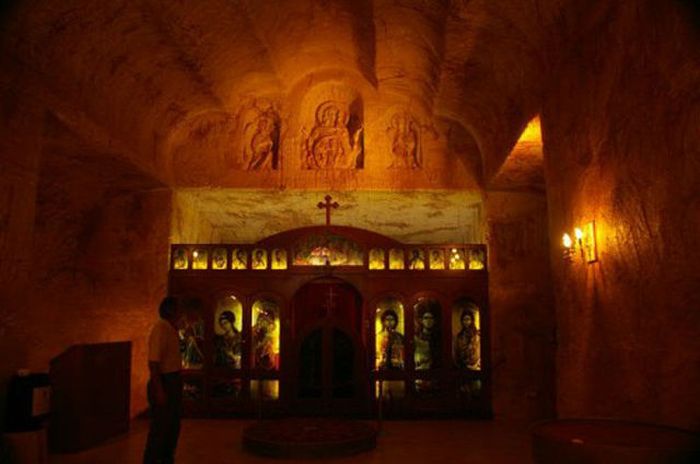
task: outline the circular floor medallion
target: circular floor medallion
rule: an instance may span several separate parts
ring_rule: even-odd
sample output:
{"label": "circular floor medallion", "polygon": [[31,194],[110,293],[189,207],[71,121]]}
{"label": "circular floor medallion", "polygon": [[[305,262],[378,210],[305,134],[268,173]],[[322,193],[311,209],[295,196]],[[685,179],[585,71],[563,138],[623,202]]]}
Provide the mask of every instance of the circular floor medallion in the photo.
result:
{"label": "circular floor medallion", "polygon": [[255,454],[280,458],[323,458],[347,456],[370,450],[376,448],[377,429],[368,423],[358,421],[334,419],[302,418],[298,419],[267,420],[256,423],[243,430],[243,445],[246,450]]}

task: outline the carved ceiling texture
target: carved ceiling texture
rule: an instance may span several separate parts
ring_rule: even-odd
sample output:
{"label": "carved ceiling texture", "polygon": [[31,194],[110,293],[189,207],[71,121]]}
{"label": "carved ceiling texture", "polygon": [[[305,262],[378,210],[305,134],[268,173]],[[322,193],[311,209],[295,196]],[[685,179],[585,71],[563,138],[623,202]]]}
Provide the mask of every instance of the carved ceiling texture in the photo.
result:
{"label": "carved ceiling texture", "polygon": [[[19,2],[6,12],[7,26],[3,39],[7,65],[16,68],[27,90],[46,100],[59,121],[72,131],[96,143],[98,150],[115,151],[139,168],[171,187],[201,187],[375,189],[424,188],[477,189],[496,173],[528,121],[536,114],[547,65],[557,51],[552,45],[569,7],[565,1],[477,0],[296,0],[116,1],[50,0],[38,2]],[[521,169],[538,169],[541,158]]]}

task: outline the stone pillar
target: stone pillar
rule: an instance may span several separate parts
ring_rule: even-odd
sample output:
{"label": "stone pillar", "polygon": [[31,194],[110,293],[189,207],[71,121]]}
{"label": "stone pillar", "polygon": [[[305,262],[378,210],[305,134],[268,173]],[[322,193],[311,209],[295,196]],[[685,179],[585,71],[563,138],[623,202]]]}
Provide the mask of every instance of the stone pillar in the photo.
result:
{"label": "stone pillar", "polygon": [[489,293],[491,313],[493,405],[496,417],[520,420],[532,420],[554,417],[554,389],[555,317],[551,291],[548,251],[547,220],[547,205],[544,193],[508,192],[488,192],[486,199],[489,259]]}

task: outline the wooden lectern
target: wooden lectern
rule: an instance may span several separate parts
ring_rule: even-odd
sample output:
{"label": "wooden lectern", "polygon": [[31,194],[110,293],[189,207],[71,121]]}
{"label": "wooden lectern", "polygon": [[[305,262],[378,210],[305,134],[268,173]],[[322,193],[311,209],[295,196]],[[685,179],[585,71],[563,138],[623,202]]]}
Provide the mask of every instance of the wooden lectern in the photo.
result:
{"label": "wooden lectern", "polygon": [[131,342],[121,342],[74,345],[52,360],[50,366],[50,378],[52,386],[52,400],[49,427],[49,445],[52,452],[74,452],[84,450],[94,446],[107,439],[127,432],[129,427]]}

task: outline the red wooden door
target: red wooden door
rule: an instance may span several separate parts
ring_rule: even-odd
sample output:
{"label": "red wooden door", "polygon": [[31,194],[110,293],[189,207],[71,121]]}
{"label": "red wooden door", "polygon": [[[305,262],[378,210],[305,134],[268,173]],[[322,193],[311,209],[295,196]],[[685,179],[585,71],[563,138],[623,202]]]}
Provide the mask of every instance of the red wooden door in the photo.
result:
{"label": "red wooden door", "polygon": [[362,298],[354,287],[338,279],[323,279],[305,285],[296,293],[292,303],[292,344],[290,381],[292,408],[296,414],[315,415],[363,415],[368,408],[366,350],[362,343]]}

